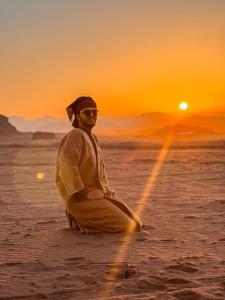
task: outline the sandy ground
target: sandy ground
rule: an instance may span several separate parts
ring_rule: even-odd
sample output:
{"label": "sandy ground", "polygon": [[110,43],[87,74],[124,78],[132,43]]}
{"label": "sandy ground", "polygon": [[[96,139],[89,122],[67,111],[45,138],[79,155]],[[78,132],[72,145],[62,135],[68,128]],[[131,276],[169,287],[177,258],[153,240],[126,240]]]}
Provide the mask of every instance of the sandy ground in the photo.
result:
{"label": "sandy ground", "polygon": [[[120,234],[106,234],[102,233],[86,235],[69,231],[64,212],[64,205],[58,194],[54,182],[55,161],[57,149],[53,147],[26,147],[25,143],[23,147],[0,147],[0,259],[0,299],[158,299],[225,299],[225,148],[186,149],[169,151],[144,205],[142,217],[144,225],[143,231],[127,238]],[[143,149],[140,145],[135,148],[103,149],[110,183],[117,191],[118,196],[133,208],[135,208],[154,169],[160,150]],[[38,172],[43,172],[46,178],[39,180],[35,177]]]}

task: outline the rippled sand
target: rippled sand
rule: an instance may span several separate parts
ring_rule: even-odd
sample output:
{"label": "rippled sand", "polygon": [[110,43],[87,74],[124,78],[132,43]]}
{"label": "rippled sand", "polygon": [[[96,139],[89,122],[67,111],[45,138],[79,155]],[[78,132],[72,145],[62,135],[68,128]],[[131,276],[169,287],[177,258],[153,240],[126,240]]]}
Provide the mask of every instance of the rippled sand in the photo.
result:
{"label": "rippled sand", "polygon": [[[57,151],[56,147],[47,145],[27,147],[26,143],[19,146],[0,146],[0,224],[1,228],[0,241],[0,299],[100,299],[106,296],[111,299],[225,299],[225,147],[211,147],[175,149],[168,152],[145,203],[142,216],[144,226],[143,231],[134,235],[124,243],[124,236],[120,234],[106,234],[102,233],[86,235],[69,231],[64,213],[65,209],[54,184],[55,159]],[[103,148],[110,183],[116,190],[118,195],[134,209],[138,204],[147,182],[152,174],[160,153],[159,149],[144,146],[137,143],[134,147],[107,147]],[[36,173],[44,173],[44,179],[37,179]],[[116,276],[110,276],[114,272]]]}

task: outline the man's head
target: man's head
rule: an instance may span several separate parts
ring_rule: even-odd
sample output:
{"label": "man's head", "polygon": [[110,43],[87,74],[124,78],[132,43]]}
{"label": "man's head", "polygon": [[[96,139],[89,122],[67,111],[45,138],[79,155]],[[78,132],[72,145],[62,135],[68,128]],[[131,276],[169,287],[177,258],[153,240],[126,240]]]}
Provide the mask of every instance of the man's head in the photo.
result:
{"label": "man's head", "polygon": [[78,98],[66,108],[68,116],[71,122],[73,127],[87,127],[91,128],[95,126],[96,121],[97,117],[97,112],[98,112],[96,103],[91,97],[87,96],[82,96]]}

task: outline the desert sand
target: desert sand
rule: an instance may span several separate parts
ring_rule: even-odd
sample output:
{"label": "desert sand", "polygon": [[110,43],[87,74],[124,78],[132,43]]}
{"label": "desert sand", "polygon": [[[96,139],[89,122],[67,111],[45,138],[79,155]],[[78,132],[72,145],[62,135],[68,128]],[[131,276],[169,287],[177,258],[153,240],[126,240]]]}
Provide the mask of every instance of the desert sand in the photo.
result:
{"label": "desert sand", "polygon": [[[55,162],[57,150],[56,146],[47,141],[39,145],[38,142],[29,143],[20,141],[20,145],[13,143],[0,146],[0,224],[1,228],[0,239],[0,299],[131,299],[185,299],[225,299],[225,147],[202,147],[191,147],[169,150],[143,205],[142,220],[144,224],[142,232],[136,233],[127,238],[122,234],[112,234],[100,233],[85,235],[68,230],[64,204],[57,191],[54,181]],[[161,150],[149,147],[142,147],[141,143],[133,147],[107,147],[103,148],[110,185],[117,191],[118,196],[134,209],[139,203],[145,187],[157,162]],[[44,178],[37,179],[36,173],[44,173]]]}

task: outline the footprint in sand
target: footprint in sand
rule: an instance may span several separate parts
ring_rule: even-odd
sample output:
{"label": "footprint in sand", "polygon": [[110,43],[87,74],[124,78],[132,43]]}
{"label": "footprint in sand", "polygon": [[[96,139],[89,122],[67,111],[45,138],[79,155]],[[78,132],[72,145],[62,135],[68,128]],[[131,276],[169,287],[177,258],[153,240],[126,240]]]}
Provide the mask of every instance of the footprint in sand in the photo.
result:
{"label": "footprint in sand", "polygon": [[138,233],[138,236],[136,240],[134,241],[140,242],[144,242],[148,240],[149,240],[150,236],[149,232],[147,231],[152,230],[156,229],[157,228],[153,226],[148,224],[144,224],[146,225],[143,225],[143,227],[142,231]]}
{"label": "footprint in sand", "polygon": [[43,293],[37,293],[33,295],[34,297],[34,299],[49,299],[47,295]]}
{"label": "footprint in sand", "polygon": [[66,261],[78,261],[83,260],[86,258],[84,257],[69,257],[71,258],[67,258]]}
{"label": "footprint in sand", "polygon": [[74,277],[70,277],[70,274],[66,274],[62,275],[56,276],[56,280],[63,281],[73,281],[74,279]]}
{"label": "footprint in sand", "polygon": [[30,281],[30,285],[38,287],[39,285],[34,281]]}
{"label": "footprint in sand", "polygon": [[156,229],[156,227],[152,225],[146,224],[145,224],[142,226],[143,230],[152,230]]}
{"label": "footprint in sand", "polygon": [[11,232],[10,235],[17,235],[22,233],[19,231],[13,231],[15,232]]}
{"label": "footprint in sand", "polygon": [[225,241],[225,238],[222,238],[217,241]]}
{"label": "footprint in sand", "polygon": [[190,289],[181,289],[183,290],[176,291],[171,293],[170,295],[171,295],[178,299],[183,300],[203,300],[210,299],[205,297],[204,296],[197,292]]}
{"label": "footprint in sand", "polygon": [[78,265],[85,260],[85,257],[69,257],[71,258],[67,258],[65,261],[66,265]]}
{"label": "footprint in sand", "polygon": [[165,284],[161,284],[150,282],[152,281],[145,279],[141,279],[143,280],[139,280],[137,284],[137,287],[142,290],[144,289],[154,291],[163,291],[167,289],[166,285]]}
{"label": "footprint in sand", "polygon": [[3,264],[3,265],[8,266],[15,266],[23,264],[23,262],[18,262],[20,261],[16,262],[8,262]]}
{"label": "footprint in sand", "polygon": [[200,216],[192,215],[186,215],[182,217],[185,219],[198,219],[199,217]]}
{"label": "footprint in sand", "polygon": [[30,266],[30,271],[34,272],[45,271],[51,271],[52,269],[53,268],[49,267],[43,263],[39,261],[38,261],[34,263],[31,263]]}
{"label": "footprint in sand", "polygon": [[170,238],[162,238],[164,239],[160,239],[159,241],[164,242],[172,242],[176,241],[176,239]]}
{"label": "footprint in sand", "polygon": [[112,271],[114,270],[117,274],[117,278],[120,279],[128,279],[133,276],[137,273],[133,266],[127,264],[123,264],[119,269],[114,267],[113,269],[112,267]]}
{"label": "footprint in sand", "polygon": [[194,273],[200,270],[196,267],[189,264],[184,264],[180,263],[175,265],[170,265],[165,268],[168,270],[179,270],[184,272],[193,274]]}
{"label": "footprint in sand", "polygon": [[107,275],[107,281],[120,281],[123,279],[128,279],[136,275],[137,275],[137,271],[135,270],[134,266],[127,264],[128,263],[110,264],[107,263],[104,265],[109,266],[110,266],[110,270],[109,270],[105,272]]}
{"label": "footprint in sand", "polygon": [[141,237],[135,240],[138,242],[144,242],[148,240],[150,238],[146,237]]}
{"label": "footprint in sand", "polygon": [[147,241],[150,237],[149,233],[148,232],[143,230],[143,232],[142,230],[139,234],[138,232],[138,236],[135,241],[142,242]]}
{"label": "footprint in sand", "polygon": [[193,282],[191,281],[183,278],[179,278],[175,277],[176,278],[171,278],[166,280],[165,282],[168,284],[189,284]]}
{"label": "footprint in sand", "polygon": [[23,237],[32,237],[33,235],[29,233],[25,233],[27,234],[23,235]]}

